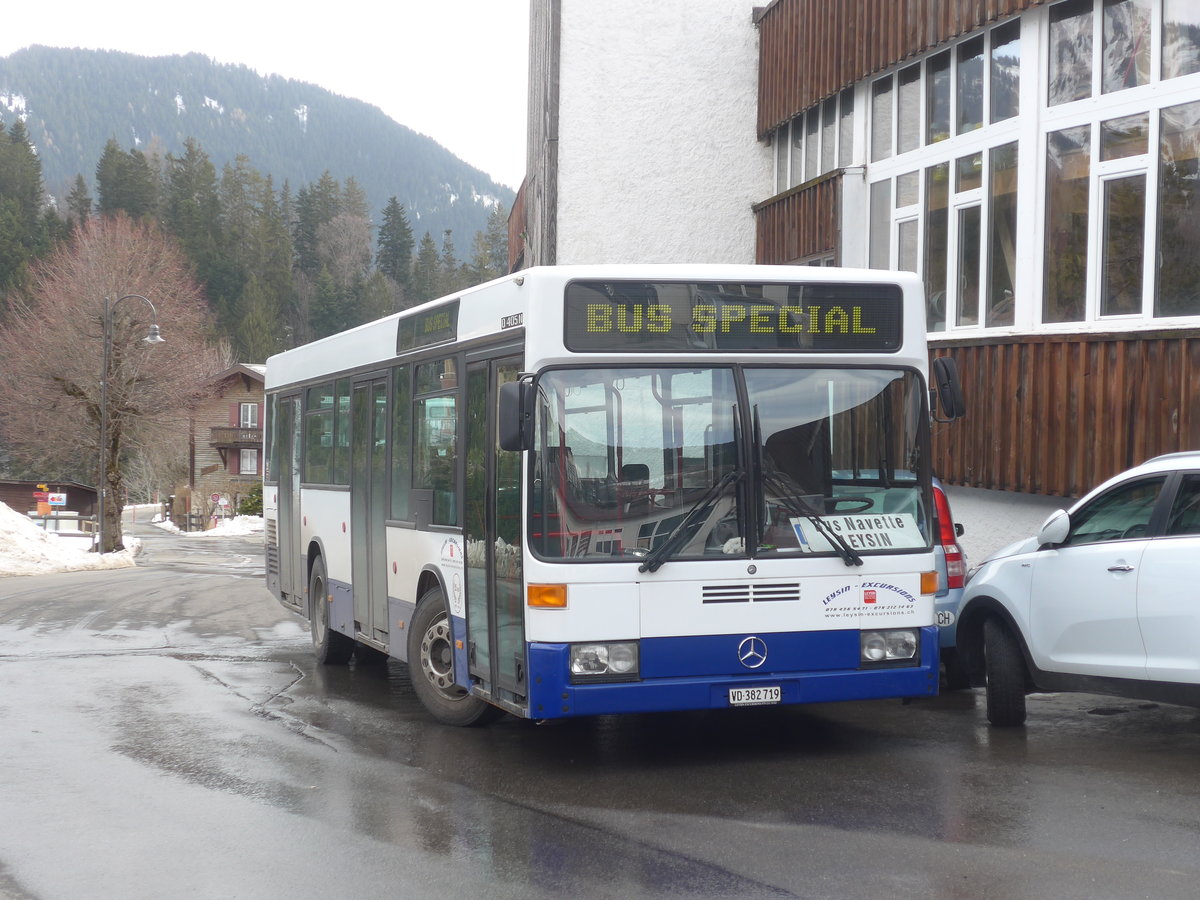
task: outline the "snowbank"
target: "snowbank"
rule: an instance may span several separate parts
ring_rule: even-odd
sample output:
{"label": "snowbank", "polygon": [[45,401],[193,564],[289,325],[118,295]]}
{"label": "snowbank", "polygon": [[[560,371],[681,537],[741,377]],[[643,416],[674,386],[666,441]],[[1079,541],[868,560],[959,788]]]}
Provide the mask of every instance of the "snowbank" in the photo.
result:
{"label": "snowbank", "polygon": [[163,520],[161,516],[155,516],[151,523],[164,530],[176,534],[185,534],[190,537],[229,536],[240,536],[264,532],[264,522],[262,516],[250,516],[240,515],[235,517],[221,520],[215,527],[201,532],[183,532],[169,520]]}
{"label": "snowbank", "polygon": [[27,517],[0,502],[0,576],[46,574],[46,573],[130,567],[135,565],[134,557],[141,547],[141,542],[129,535],[122,536],[127,550],[103,555],[89,552],[84,544],[76,540],[65,539],[44,531]]}

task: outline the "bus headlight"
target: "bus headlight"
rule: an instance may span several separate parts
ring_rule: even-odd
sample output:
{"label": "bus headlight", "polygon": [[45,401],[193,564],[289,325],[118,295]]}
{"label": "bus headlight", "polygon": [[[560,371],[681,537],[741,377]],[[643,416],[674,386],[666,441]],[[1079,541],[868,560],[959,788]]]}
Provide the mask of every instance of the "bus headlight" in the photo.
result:
{"label": "bus headlight", "polygon": [[637,678],[639,661],[638,644],[635,640],[623,642],[585,643],[570,645],[570,673],[572,682],[600,680],[608,681],[619,680],[633,680]]}
{"label": "bus headlight", "polygon": [[864,664],[873,664],[882,665],[914,662],[918,660],[919,642],[918,631],[911,629],[882,630],[864,631],[860,633],[860,662]]}

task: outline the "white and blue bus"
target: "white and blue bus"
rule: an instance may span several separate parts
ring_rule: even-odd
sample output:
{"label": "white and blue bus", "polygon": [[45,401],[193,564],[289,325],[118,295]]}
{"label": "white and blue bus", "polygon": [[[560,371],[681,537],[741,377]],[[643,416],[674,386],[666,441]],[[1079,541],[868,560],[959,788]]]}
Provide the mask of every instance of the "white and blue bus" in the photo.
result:
{"label": "white and blue bus", "polygon": [[934,695],[938,688],[938,637],[934,610],[936,511],[931,495],[930,432],[936,394],[946,419],[961,414],[961,394],[951,365],[929,377],[922,284],[912,274],[826,268],[706,265],[532,268],[275,356],[267,362],[265,514],[268,587],[285,606],[308,618],[319,662],[344,664],[355,654],[384,654],[408,664],[416,694],[433,716],[451,725],[480,723],[499,710],[534,719],[603,714]]}

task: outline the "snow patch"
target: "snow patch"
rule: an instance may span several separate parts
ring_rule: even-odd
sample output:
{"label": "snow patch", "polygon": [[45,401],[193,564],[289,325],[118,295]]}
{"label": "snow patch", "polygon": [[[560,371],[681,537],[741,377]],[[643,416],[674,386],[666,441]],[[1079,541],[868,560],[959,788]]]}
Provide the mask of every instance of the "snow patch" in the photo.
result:
{"label": "snow patch", "polygon": [[178,116],[184,114],[187,110],[186,105],[182,96],[180,93],[177,92],[174,99]]}
{"label": "snow patch", "polygon": [[81,544],[78,539],[62,538],[44,530],[24,516],[0,502],[0,576],[46,574],[50,573],[131,567],[135,565],[134,558],[141,548],[141,542],[130,535],[122,536],[127,550],[105,554],[89,553],[85,542]]}

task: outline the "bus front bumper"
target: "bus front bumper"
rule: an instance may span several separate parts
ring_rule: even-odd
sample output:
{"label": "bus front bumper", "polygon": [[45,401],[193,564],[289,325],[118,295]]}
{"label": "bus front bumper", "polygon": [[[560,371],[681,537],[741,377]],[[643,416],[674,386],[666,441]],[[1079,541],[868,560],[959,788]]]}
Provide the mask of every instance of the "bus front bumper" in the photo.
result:
{"label": "bus front bumper", "polygon": [[[529,673],[529,717],[536,719],[641,712],[726,708],[743,705],[826,703],[833,701],[935,696],[938,691],[938,627],[921,627],[919,660],[915,665],[852,668],[845,649],[852,645],[856,663],[858,655],[858,631],[808,633],[801,635],[764,635],[765,640],[781,648],[782,665],[763,673],[722,671],[713,648],[739,644],[749,636],[735,635],[641,640],[641,676],[638,680],[572,684],[569,674],[569,643],[530,643],[528,647]],[[790,642],[793,652],[785,652]]]}

